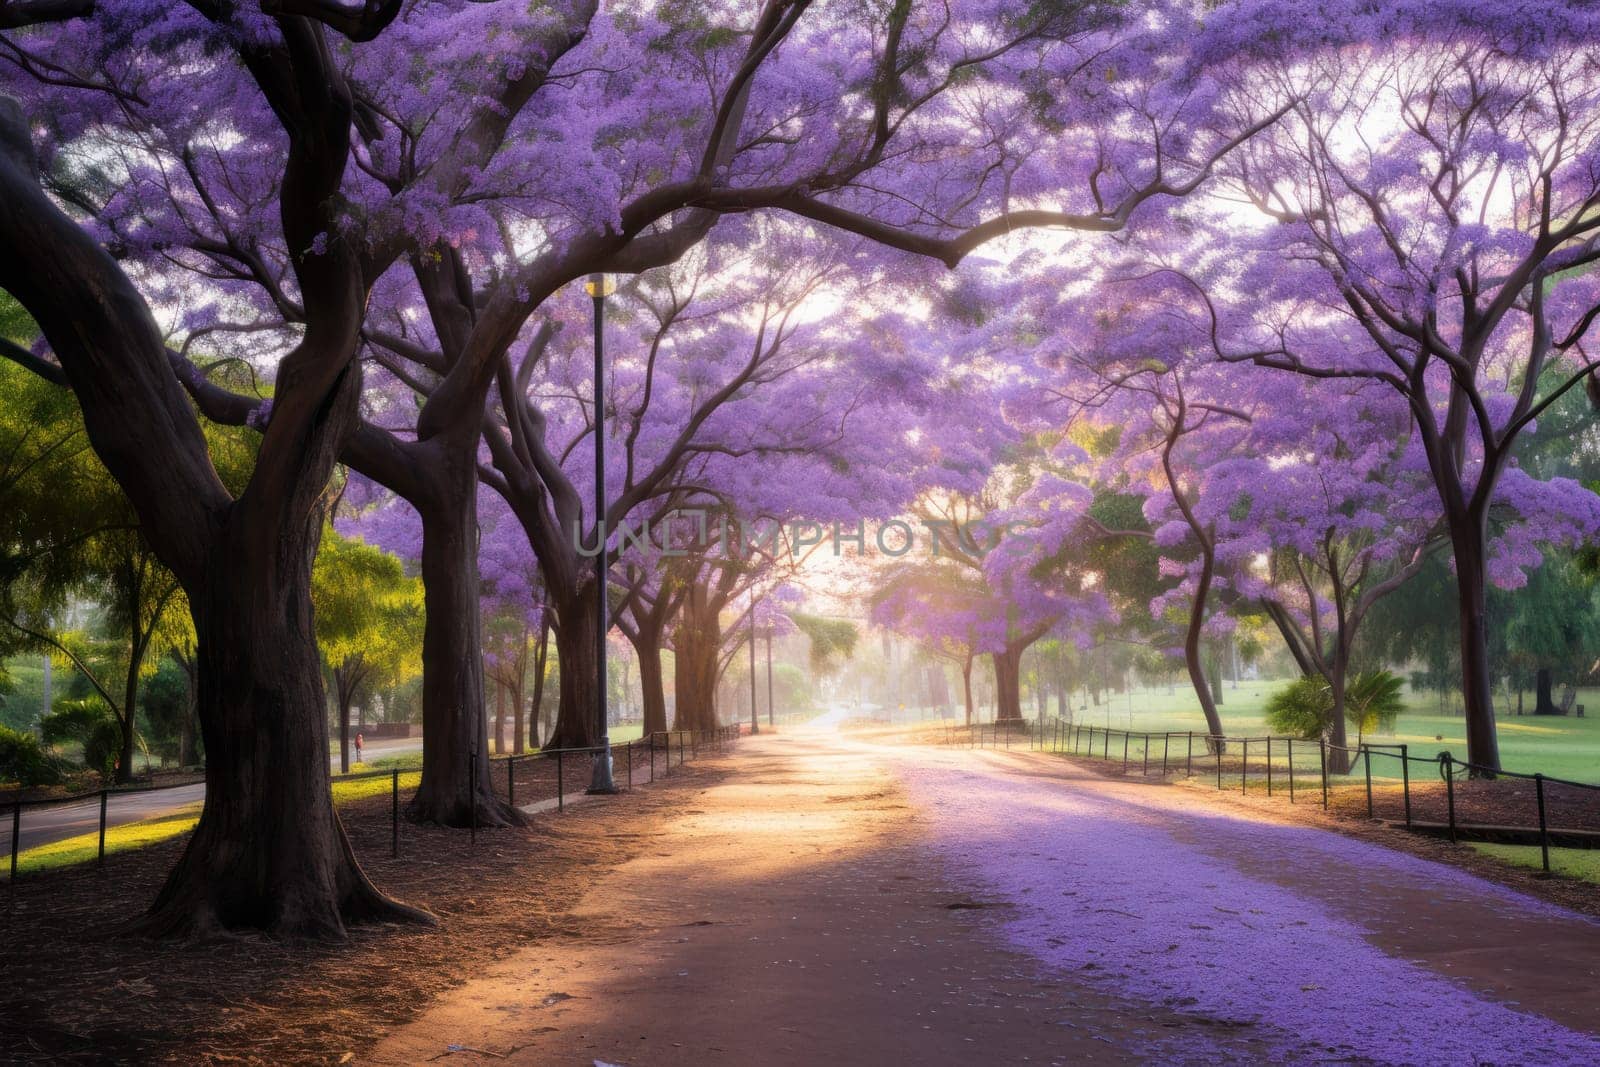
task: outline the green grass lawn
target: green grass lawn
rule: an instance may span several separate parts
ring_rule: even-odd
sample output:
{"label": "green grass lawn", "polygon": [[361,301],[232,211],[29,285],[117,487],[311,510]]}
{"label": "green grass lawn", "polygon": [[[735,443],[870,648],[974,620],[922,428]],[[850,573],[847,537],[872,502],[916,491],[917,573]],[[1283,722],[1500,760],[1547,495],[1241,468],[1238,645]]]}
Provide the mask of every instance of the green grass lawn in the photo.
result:
{"label": "green grass lawn", "polygon": [[[372,796],[389,794],[393,786],[392,776],[375,776],[345,780],[335,780],[332,785],[332,793],[335,804],[342,804]],[[402,790],[413,789],[420,783],[420,770],[403,772],[399,776],[399,785]]]}
{"label": "green grass lawn", "polygon": [[[1551,873],[1600,884],[1600,850],[1560,848],[1550,848]],[[1542,869],[1541,850],[1536,846],[1472,843],[1471,848],[1509,864],[1536,869]]]}
{"label": "green grass lawn", "polygon": [[418,751],[405,753],[373,759],[368,761],[352,763],[351,774],[367,772],[377,770],[403,770],[420,769],[422,765],[422,753]]}
{"label": "green grass lawn", "polygon": [[[1600,786],[1600,689],[1579,690],[1576,701],[1594,712],[1586,718],[1518,716],[1506,713],[1515,705],[1497,693],[1499,743],[1503,769],[1530,774],[1534,772]],[[1135,689],[1131,694],[1114,694],[1097,706],[1086,702],[1081,691],[1074,694],[1073,719],[1081,726],[1159,734],[1164,732],[1205,734],[1208,729],[1192,689],[1186,684]],[[1409,696],[1412,709],[1400,715],[1394,734],[1372,735],[1367,738],[1374,746],[1406,744],[1411,758],[1432,758],[1445,749],[1463,761],[1467,755],[1464,720],[1458,715],[1438,714],[1437,698],[1430,693]],[[1223,683],[1219,711],[1226,734],[1231,737],[1264,737],[1268,732],[1263,709],[1270,692],[1287,683],[1283,679]],[[937,709],[897,708],[890,715],[896,723],[936,719]],[[1374,755],[1373,779],[1399,779],[1397,762]],[[1314,743],[1296,750],[1296,767],[1314,771],[1319,761]],[[977,717],[982,722],[992,721],[992,707],[979,707]],[[1038,709],[1025,695],[1024,714],[1031,718]],[[1058,707],[1052,698],[1047,715],[1053,720]],[[950,722],[961,722],[961,708],[957,706]],[[1413,777],[1427,771],[1413,765]],[[1135,738],[1132,748],[1137,754],[1140,742]],[[1526,705],[1532,707],[1532,693],[1527,694]]]}
{"label": "green grass lawn", "polygon": [[[1576,701],[1595,711],[1591,718],[1500,715],[1498,723],[1502,765],[1507,770],[1547,775],[1600,785],[1600,690],[1581,690]],[[1207,727],[1191,688],[1176,685],[1170,694],[1166,687],[1135,689],[1131,696],[1118,694],[1102,705],[1073,709],[1078,723],[1121,730],[1159,732],[1168,731],[1205,733]],[[1437,714],[1435,700],[1430,694],[1411,697],[1415,710],[1401,714],[1393,735],[1373,735],[1367,739],[1374,744],[1407,744],[1411,756],[1431,757],[1446,749],[1459,759],[1466,759],[1465,721],[1458,716]],[[1229,736],[1263,736],[1268,732],[1262,711],[1268,695],[1284,681],[1224,682],[1219,713]],[[1374,775],[1382,776],[1383,759],[1374,760]]]}
{"label": "green grass lawn", "polygon": [[[175,813],[109,828],[106,835],[106,854],[145,847],[188,832],[198,820],[201,805],[197,802]],[[33,848],[22,850],[17,857],[19,876],[40,871],[96,861],[98,849],[98,832],[91,832]]]}

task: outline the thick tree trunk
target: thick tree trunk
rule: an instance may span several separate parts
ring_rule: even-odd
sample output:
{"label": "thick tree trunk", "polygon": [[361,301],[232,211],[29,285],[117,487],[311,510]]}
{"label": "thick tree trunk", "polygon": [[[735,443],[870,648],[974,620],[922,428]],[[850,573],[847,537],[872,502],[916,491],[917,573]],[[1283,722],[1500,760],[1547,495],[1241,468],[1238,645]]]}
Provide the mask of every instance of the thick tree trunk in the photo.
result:
{"label": "thick tree trunk", "polygon": [[598,742],[597,718],[599,673],[595,644],[595,633],[598,622],[592,582],[583,585],[575,597],[556,602],[555,642],[559,666],[559,700],[555,725],[546,741],[546,748],[587,748]]}
{"label": "thick tree trunk", "polygon": [[1486,599],[1486,523],[1483,516],[1450,516],[1450,530],[1457,577],[1463,700],[1469,762],[1489,770],[1472,772],[1489,776],[1501,769],[1492,699],[1492,680],[1488,656]]}
{"label": "thick tree trunk", "polygon": [[297,529],[270,532],[236,517],[237,526],[220,531],[205,576],[190,596],[198,640],[199,706],[207,758],[205,806],[191,840],[139,929],[152,934],[208,936],[232,928],[259,928],[286,937],[340,938],[352,921],[429,920],[429,916],[385,898],[368,880],[352,852],[333,807],[330,791],[325,701],[310,598],[310,569],[320,518]]}
{"label": "thick tree trunk", "polygon": [[423,647],[423,764],[420,785],[408,808],[408,816],[415,821],[459,827],[473,825],[493,826],[522,823],[522,815],[494,796],[490,783],[478,590],[476,480],[470,447],[440,465],[443,476],[434,487],[439,497],[416,504],[423,526],[422,569],[425,591],[425,621]]}
{"label": "thick tree trunk", "polygon": [[658,642],[653,643],[641,635],[641,641],[634,646],[638,655],[642,701],[642,728],[645,736],[667,730],[664,676],[661,661],[661,650]]}
{"label": "thick tree trunk", "polygon": [[714,729],[717,723],[716,696],[722,635],[716,612],[693,596],[685,598],[674,639],[675,661],[675,704],[674,729]]}
{"label": "thick tree trunk", "polygon": [[1020,689],[1020,663],[1022,650],[1013,646],[999,652],[990,653],[994,671],[996,690],[996,721],[1018,721],[1022,720]]}
{"label": "thick tree trunk", "polygon": [[1563,713],[1553,699],[1553,676],[1551,668],[1539,668],[1536,673],[1536,701],[1534,711],[1534,715],[1559,715]]}

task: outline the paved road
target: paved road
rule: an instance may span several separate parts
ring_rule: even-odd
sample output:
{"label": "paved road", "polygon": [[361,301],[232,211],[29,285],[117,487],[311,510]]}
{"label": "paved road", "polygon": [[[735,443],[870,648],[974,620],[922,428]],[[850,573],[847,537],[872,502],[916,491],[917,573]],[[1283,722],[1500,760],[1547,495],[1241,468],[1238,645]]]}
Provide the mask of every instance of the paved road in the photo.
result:
{"label": "paved road", "polygon": [[[21,851],[97,830],[99,823],[99,804],[97,798],[78,803],[40,807],[28,806],[23,809],[19,838]],[[198,784],[112,796],[108,801],[107,826],[117,826],[145,819],[177,814],[203,802],[205,786]],[[368,743],[364,752],[370,756],[390,756],[421,750],[421,739],[396,739]],[[0,857],[9,856],[11,849],[10,809],[0,806],[4,821],[0,823]],[[339,760],[337,755],[330,757],[330,767],[337,773]]]}
{"label": "paved road", "polygon": [[1600,1063],[1600,1009],[1593,997],[1600,960],[1600,925],[1451,868],[1316,829],[1221,811],[1183,787],[1105,781],[1046,756],[871,743],[851,734],[801,728],[741,741],[730,776],[685,798],[681,815],[652,838],[646,853],[606,874],[576,908],[571,928],[587,934],[535,943],[453,991],[361,1056],[365,1063],[396,1065],[438,1060],[529,1065],[848,1064],[1342,1062],[1423,1064]]}

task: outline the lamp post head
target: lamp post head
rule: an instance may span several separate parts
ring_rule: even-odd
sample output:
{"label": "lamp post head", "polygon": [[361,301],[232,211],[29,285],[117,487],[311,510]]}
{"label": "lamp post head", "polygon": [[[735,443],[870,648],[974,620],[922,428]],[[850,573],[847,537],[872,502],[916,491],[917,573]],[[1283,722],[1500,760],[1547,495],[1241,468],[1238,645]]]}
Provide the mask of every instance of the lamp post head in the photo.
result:
{"label": "lamp post head", "polygon": [[594,273],[585,281],[584,286],[586,292],[591,298],[600,299],[612,295],[616,290],[616,283],[614,278],[603,273]]}

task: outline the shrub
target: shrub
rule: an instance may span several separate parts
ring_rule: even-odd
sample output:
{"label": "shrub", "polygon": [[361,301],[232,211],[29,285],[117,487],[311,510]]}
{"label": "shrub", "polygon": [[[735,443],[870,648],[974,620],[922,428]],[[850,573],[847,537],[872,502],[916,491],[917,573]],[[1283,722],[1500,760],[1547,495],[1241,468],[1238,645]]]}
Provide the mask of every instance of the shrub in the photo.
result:
{"label": "shrub", "polygon": [[[1271,694],[1265,708],[1266,721],[1273,732],[1310,740],[1323,736],[1327,731],[1332,710],[1332,695],[1329,685],[1320,677],[1299,678]],[[1403,680],[1386,669],[1353,674],[1347,681],[1345,697],[1345,718],[1358,737],[1377,730],[1391,730],[1404,705],[1401,695]]]}
{"label": "shrub", "polygon": [[19,731],[0,725],[0,780],[14,781],[25,787],[53,784],[61,779],[58,764],[45,751],[38,738],[31,732]]}
{"label": "shrub", "polygon": [[86,768],[97,771],[105,778],[111,778],[120,755],[121,739],[120,724],[101,699],[93,697],[84,699],[63,699],[56,702],[54,710],[40,720],[40,730],[47,744],[75,741],[82,745],[83,763]]}
{"label": "shrub", "polygon": [[1375,731],[1392,732],[1397,718],[1405,706],[1401,693],[1404,683],[1400,677],[1386,670],[1377,670],[1358,674],[1349,681],[1346,691],[1346,719],[1356,729],[1358,737]]}
{"label": "shrub", "polygon": [[1316,739],[1324,733],[1331,704],[1331,695],[1325,682],[1319,677],[1302,677],[1275,691],[1270,695],[1265,706],[1265,719],[1272,733],[1298,738]]}

